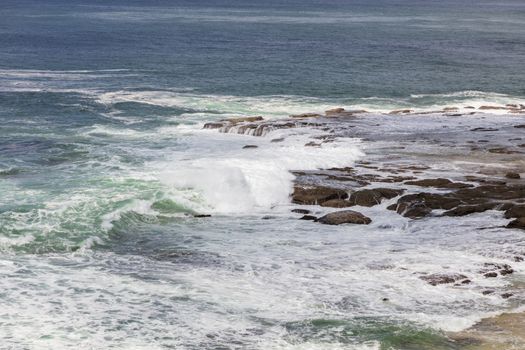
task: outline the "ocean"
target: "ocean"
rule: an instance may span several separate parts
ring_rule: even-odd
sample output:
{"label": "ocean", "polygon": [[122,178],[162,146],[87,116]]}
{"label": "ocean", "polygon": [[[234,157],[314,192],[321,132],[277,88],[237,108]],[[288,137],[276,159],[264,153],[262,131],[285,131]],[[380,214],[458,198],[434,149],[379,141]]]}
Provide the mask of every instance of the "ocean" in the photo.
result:
{"label": "ocean", "polygon": [[[410,109],[424,113],[455,105],[461,111],[486,105],[525,104],[525,3],[520,0],[425,1],[421,0],[184,1],[2,0],[0,4],[0,271],[0,341],[6,349],[456,349],[443,332],[464,330],[482,318],[521,306],[525,297],[511,302],[462,289],[427,285],[413,273],[458,269],[472,272],[489,257],[505,262],[509,246],[525,247],[522,232],[471,231],[471,226],[506,222],[493,212],[436,225],[433,220],[412,224],[405,217],[375,213],[378,219],[368,227],[327,226],[299,220],[290,213],[294,172],[347,166],[381,156],[405,135],[442,127],[440,118],[428,118],[398,126],[380,116],[393,110]],[[382,129],[376,135],[348,137],[315,149],[303,145],[321,132],[314,128],[276,130],[262,137],[203,129],[205,123],[234,117],[257,116],[276,121],[294,114],[323,111],[337,107],[368,111]],[[518,117],[494,109],[494,124],[515,123]],[[507,288],[511,280],[490,280],[490,287]],[[367,144],[367,138],[394,142],[378,147]],[[475,126],[487,122],[482,117],[471,122]],[[248,144],[259,146],[252,152],[242,148]]]}

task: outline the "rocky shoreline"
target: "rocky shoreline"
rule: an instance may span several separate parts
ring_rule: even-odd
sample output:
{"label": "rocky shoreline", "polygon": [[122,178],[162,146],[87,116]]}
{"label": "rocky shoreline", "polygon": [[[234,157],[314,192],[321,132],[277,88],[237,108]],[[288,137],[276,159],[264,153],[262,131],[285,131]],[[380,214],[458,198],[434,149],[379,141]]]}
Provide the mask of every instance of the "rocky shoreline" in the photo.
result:
{"label": "rocky shoreline", "polygon": [[[227,133],[237,133],[255,136],[271,136],[274,130],[312,128],[321,132],[303,147],[321,147],[325,144],[335,142],[340,138],[355,138],[363,141],[366,158],[346,167],[293,172],[295,179],[290,199],[295,206],[291,210],[297,219],[309,220],[318,225],[368,225],[374,222],[375,216],[363,213],[370,208],[379,208],[382,213],[389,212],[412,221],[445,218],[458,221],[463,217],[488,212],[507,220],[505,225],[472,228],[477,229],[523,230],[525,236],[525,158],[525,105],[505,105],[462,108],[450,107],[439,111],[419,113],[407,109],[383,114],[375,114],[360,110],[331,109],[322,114],[310,113],[290,116],[284,119],[266,120],[261,117],[234,118],[205,124],[204,128]],[[440,273],[420,273],[419,278],[432,286],[468,287],[477,279],[505,278],[514,274],[515,268],[511,263],[521,264],[525,259],[525,251],[517,248],[509,250],[505,258],[509,263],[487,259],[476,272],[469,274],[463,272],[445,270]],[[462,334],[454,334],[450,336],[468,349],[498,349],[499,340],[488,340],[482,335],[485,323],[500,322],[489,319]],[[514,302],[521,299],[514,294],[523,293],[523,289],[509,291],[483,287],[479,292],[484,295]],[[490,114],[494,110],[505,111],[505,115]],[[270,139],[272,143],[285,140],[281,137]],[[523,313],[511,318],[523,320]],[[245,145],[246,152],[257,146]],[[515,323],[510,326],[514,333]]]}
{"label": "rocky shoreline", "polygon": [[[483,169],[470,173],[464,173],[458,181],[443,177],[433,177],[432,167],[421,162],[382,164],[376,164],[370,161],[362,161],[352,167],[327,169],[311,172],[294,172],[296,181],[291,198],[292,203],[333,208],[345,208],[357,206],[371,207],[380,204],[383,200],[398,199],[386,208],[410,219],[419,219],[429,216],[462,216],[492,210],[502,211],[506,219],[512,219],[506,227],[511,228],[525,229],[525,182],[521,178],[520,172],[524,172],[525,162],[505,171],[489,174]],[[367,119],[368,112],[363,110],[346,110],[342,108],[334,108],[322,114],[306,113],[275,120],[266,120],[261,116],[232,118],[205,124],[204,129],[215,129],[227,133],[232,132],[262,137],[273,130],[308,127],[322,130],[327,133],[308,143],[304,147],[322,147],[323,143],[335,142],[338,137],[360,137],[359,133],[351,133],[360,119]],[[497,162],[503,165],[507,163],[504,155],[525,154],[525,136],[506,139],[515,143],[511,146],[507,144],[492,148],[490,140],[491,134],[500,130],[489,125],[465,129],[464,139],[471,135],[478,140],[466,140],[464,158],[477,151],[503,156]],[[512,105],[499,106],[463,107],[474,111],[467,113],[457,113],[460,109],[456,107],[448,107],[438,111],[419,113],[409,109],[388,112],[388,116],[419,117],[438,114],[445,118],[461,118],[496,110],[504,110],[509,113],[525,115],[525,105]],[[336,224],[351,223],[368,224],[372,219],[359,217],[360,213],[348,210],[319,218],[304,209],[302,218],[326,224]],[[514,130],[525,129],[525,124],[514,124]],[[427,135],[421,140],[408,140],[413,143],[426,142]],[[440,145],[445,147],[456,148],[462,144]],[[256,148],[256,145],[245,145],[245,149]],[[387,188],[383,187],[384,183],[394,185]],[[283,139],[272,139],[271,142],[279,142]],[[399,144],[400,151],[407,148]],[[484,133],[480,139],[477,133]],[[423,154],[415,158],[425,158]],[[438,143],[446,140],[433,140]]]}

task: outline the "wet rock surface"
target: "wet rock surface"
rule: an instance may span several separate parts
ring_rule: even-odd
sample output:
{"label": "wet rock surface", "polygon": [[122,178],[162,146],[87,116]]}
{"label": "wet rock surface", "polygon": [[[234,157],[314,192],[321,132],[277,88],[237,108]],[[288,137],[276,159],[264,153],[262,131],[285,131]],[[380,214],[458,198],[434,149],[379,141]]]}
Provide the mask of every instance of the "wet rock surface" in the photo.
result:
{"label": "wet rock surface", "polygon": [[454,273],[456,274],[433,274],[419,277],[431,285],[436,286],[442,284],[448,284],[458,282],[462,280],[467,281],[467,276],[466,276],[462,274]]}
{"label": "wet rock surface", "polygon": [[358,212],[351,210],[346,210],[330,213],[318,219],[319,223],[330,225],[353,224],[364,224],[366,225],[371,223],[371,219]]}
{"label": "wet rock surface", "polygon": [[345,190],[336,188],[332,188],[323,186],[311,187],[306,187],[296,186],[292,194],[292,202],[298,204],[310,205],[321,204],[327,201],[331,200],[344,199],[348,198],[348,194]]}
{"label": "wet rock surface", "polygon": [[[505,111],[525,115],[525,106],[487,106],[477,109],[473,106],[471,115],[455,107],[448,107],[441,111],[418,113],[408,109],[393,111],[387,115],[374,116],[362,110],[335,108],[328,110],[324,114],[308,113],[294,115],[278,120],[264,120],[238,119],[210,124],[207,128],[215,128],[222,132],[239,133],[262,137],[273,131],[301,132],[301,127],[318,130],[304,146],[308,151],[315,152],[343,138],[357,138],[363,141],[366,156],[352,164],[324,169],[293,171],[295,179],[290,201],[294,204],[308,207],[292,209],[298,220],[310,221],[309,225],[339,225],[350,234],[370,228],[387,232],[392,226],[385,222],[384,215],[391,215],[393,221],[400,220],[406,224],[432,222],[429,227],[439,227],[442,222],[452,226],[454,222],[471,231],[488,229],[500,234],[507,229],[525,230],[525,181],[519,175],[525,173],[524,142],[523,130],[515,120],[494,121],[484,116],[481,111]],[[512,300],[514,294],[493,284],[513,274],[515,268],[509,264],[493,262],[492,256],[473,270],[460,270],[435,273],[417,272],[417,278],[433,286],[445,286],[449,288],[472,288],[482,295]],[[490,217],[499,222],[489,227],[477,227],[475,220],[465,223],[468,217],[477,215]],[[517,249],[508,253],[508,262],[513,264],[524,262],[525,253]],[[267,141],[275,146],[283,144],[287,137],[270,134]],[[426,129],[422,126],[430,117],[439,120]],[[323,227],[322,231],[327,233],[336,228]],[[420,123],[412,132],[411,123]],[[513,245],[502,238],[503,244]],[[399,125],[400,118],[407,124]]]}

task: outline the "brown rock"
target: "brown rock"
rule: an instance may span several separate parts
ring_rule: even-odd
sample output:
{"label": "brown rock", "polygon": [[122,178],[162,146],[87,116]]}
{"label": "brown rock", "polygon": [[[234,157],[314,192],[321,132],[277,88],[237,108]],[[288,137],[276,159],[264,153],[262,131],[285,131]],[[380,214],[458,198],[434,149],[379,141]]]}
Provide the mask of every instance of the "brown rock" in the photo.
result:
{"label": "brown rock", "polygon": [[493,209],[498,205],[495,203],[483,203],[485,204],[467,205],[461,205],[451,210],[447,211],[442,214],[445,216],[462,216],[469,215],[469,214],[482,212]]}
{"label": "brown rock", "polygon": [[301,217],[300,220],[305,220],[316,221],[317,219],[317,217],[310,215],[305,215]]}
{"label": "brown rock", "polygon": [[405,184],[409,185],[413,185],[423,187],[427,187],[448,188],[464,188],[473,187],[473,185],[462,183],[455,183],[448,179],[442,178],[438,178],[436,179],[427,179],[412,181],[406,181]]}
{"label": "brown rock", "polygon": [[235,124],[247,122],[255,122],[264,120],[263,117],[259,116],[254,116],[252,117],[246,117],[232,118],[222,120],[233,124]]}
{"label": "brown rock", "polygon": [[321,203],[320,206],[325,207],[340,208],[344,208],[353,206],[354,204],[347,200],[343,199],[333,199]]}
{"label": "brown rock", "polygon": [[525,205],[513,205],[513,206],[506,210],[505,213],[505,218],[510,219],[510,218],[514,218],[525,217]]}
{"label": "brown rock", "polygon": [[218,129],[223,127],[224,125],[223,123],[215,122],[204,123],[203,129]]}
{"label": "brown rock", "polygon": [[318,219],[318,222],[325,224],[332,225],[337,225],[349,223],[354,224],[367,224],[371,223],[371,219],[358,212],[351,210],[346,210],[330,213]]}
{"label": "brown rock", "polygon": [[313,187],[304,187],[296,186],[292,195],[292,202],[297,204],[314,205],[322,203],[329,200],[336,199],[344,199],[348,198],[348,194],[345,190],[321,186]]}
{"label": "brown rock", "polygon": [[346,111],[345,110],[344,108],[334,108],[332,109],[324,111],[326,112],[324,113],[328,116],[341,113]]}
{"label": "brown rock", "polygon": [[459,198],[464,201],[469,202],[473,202],[478,203],[482,200],[505,200],[518,199],[525,198],[525,185],[518,185],[514,186],[508,185],[483,185],[473,188],[461,189],[455,192],[455,197]]}
{"label": "brown rock", "polygon": [[519,179],[521,178],[519,173],[513,172],[510,172],[506,173],[505,177],[511,179]]}
{"label": "brown rock", "polygon": [[350,196],[349,200],[352,205],[357,205],[369,207],[380,204],[383,199],[390,199],[402,194],[404,190],[391,189],[387,188],[377,188],[375,189],[366,189],[353,192]]}
{"label": "brown rock", "polygon": [[397,207],[397,212],[403,216],[406,217],[413,219],[416,219],[424,217],[430,214],[432,210],[432,209],[427,207],[422,203],[412,203],[406,206],[402,205]]}
{"label": "brown rock", "polygon": [[510,222],[506,227],[509,228],[516,228],[525,230],[525,217],[520,217]]}

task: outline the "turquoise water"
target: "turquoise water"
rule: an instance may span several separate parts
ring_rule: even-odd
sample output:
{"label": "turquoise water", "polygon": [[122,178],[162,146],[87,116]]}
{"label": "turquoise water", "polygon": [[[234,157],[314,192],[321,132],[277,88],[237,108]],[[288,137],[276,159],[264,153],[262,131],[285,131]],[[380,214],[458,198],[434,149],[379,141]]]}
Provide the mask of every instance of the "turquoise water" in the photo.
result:
{"label": "turquoise water", "polygon": [[[348,165],[367,156],[362,141],[350,139],[318,151],[299,148],[315,130],[298,135],[284,133],[288,141],[278,145],[243,135],[225,135],[201,129],[204,122],[239,115],[262,115],[270,119],[342,106],[378,112],[401,108],[430,110],[445,106],[520,103],[524,102],[525,6],[522,1],[429,2],[419,1],[250,1],[147,1],[3,1],[0,6],[0,273],[4,282],[0,297],[0,340],[11,349],[121,348],[256,349],[394,349],[454,348],[443,336],[443,329],[460,329],[489,312],[505,307],[500,300],[478,300],[474,304],[469,290],[447,296],[442,289],[423,289],[411,272],[374,270],[372,264],[413,261],[429,270],[454,258],[473,269],[480,263],[479,251],[494,248],[489,234],[464,253],[457,253],[458,241],[427,236],[417,227],[408,227],[403,218],[386,218],[394,226],[389,232],[376,225],[353,236],[340,227],[327,234],[314,225],[290,218],[288,196],[293,177],[288,170]],[[246,143],[260,143],[256,158],[241,151]],[[397,300],[394,306],[380,302],[385,294]],[[213,214],[212,218],[196,219],[192,214]],[[450,235],[460,234],[461,228],[450,227]]]}

